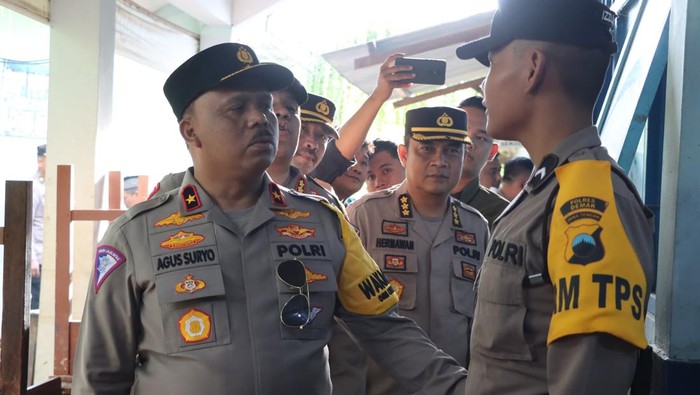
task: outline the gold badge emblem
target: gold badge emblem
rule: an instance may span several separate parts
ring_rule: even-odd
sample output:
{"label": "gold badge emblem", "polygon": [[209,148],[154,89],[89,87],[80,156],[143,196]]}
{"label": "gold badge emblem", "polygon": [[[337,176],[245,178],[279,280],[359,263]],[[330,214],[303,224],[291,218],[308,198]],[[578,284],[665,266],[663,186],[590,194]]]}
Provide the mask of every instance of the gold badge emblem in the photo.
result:
{"label": "gold badge emblem", "polygon": [[241,62],[250,65],[254,62],[254,59],[251,53],[244,47],[239,47],[238,51],[237,52],[237,59]]}
{"label": "gold badge emblem", "polygon": [[306,277],[307,283],[312,283],[316,281],[322,281],[327,280],[327,275],[321,273],[317,273],[313,272],[307,267],[305,267]]}
{"label": "gold badge emblem", "polygon": [[315,229],[311,228],[307,228],[294,224],[285,227],[277,226],[275,228],[281,236],[286,236],[298,240],[305,239],[309,237],[313,237],[315,233]]}
{"label": "gold badge emblem", "polygon": [[453,126],[454,122],[452,118],[446,113],[443,113],[437,120],[437,125],[441,127],[449,127]]}
{"label": "gold badge emblem", "polygon": [[330,112],[330,108],[326,100],[324,100],[316,104],[316,110],[320,113],[327,116]]}
{"label": "gold badge emblem", "polygon": [[200,310],[192,309],[182,315],[178,322],[180,333],[184,341],[188,343],[200,342],[209,339],[211,332],[211,317],[206,313]]}
{"label": "gold badge emblem", "polygon": [[204,236],[191,232],[187,232],[179,231],[177,234],[173,235],[167,240],[163,241],[160,245],[161,247],[169,249],[179,249],[188,247],[196,245],[203,241],[205,238]]}
{"label": "gold badge emblem", "polygon": [[154,224],[155,227],[160,227],[173,225],[176,226],[180,226],[188,222],[189,222],[204,218],[206,216],[203,214],[196,214],[182,217],[179,212],[176,212]]}
{"label": "gold badge emblem", "polygon": [[273,209],[272,211],[279,215],[292,219],[302,218],[306,218],[310,216],[310,212],[306,211],[301,211],[293,209]]}
{"label": "gold badge emblem", "polygon": [[184,279],[184,280],[176,285],[175,290],[178,293],[187,293],[192,294],[206,287],[206,283],[202,280],[196,279],[191,275],[187,274]]}
{"label": "gold badge emblem", "polygon": [[390,279],[389,284],[394,290],[398,298],[400,299],[404,290],[404,286],[399,281],[395,279]]}

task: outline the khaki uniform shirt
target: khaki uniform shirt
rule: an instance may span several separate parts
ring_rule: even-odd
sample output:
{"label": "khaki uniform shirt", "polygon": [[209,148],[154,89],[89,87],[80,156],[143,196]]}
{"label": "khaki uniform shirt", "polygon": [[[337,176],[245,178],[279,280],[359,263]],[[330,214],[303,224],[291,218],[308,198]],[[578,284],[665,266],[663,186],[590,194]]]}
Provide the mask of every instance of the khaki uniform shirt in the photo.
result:
{"label": "khaki uniform shirt", "polygon": [[[561,241],[563,235],[546,232],[544,228],[563,207],[551,207],[560,184],[554,171],[567,163],[589,160],[616,165],[601,145],[596,129],[591,127],[571,135],[546,157],[523,191],[509,206],[495,224],[485,259],[477,281],[477,300],[471,342],[471,356],[467,394],[626,394],[635,370],[637,349],[632,345],[603,331],[575,334],[547,343],[551,323],[558,304],[561,312],[562,300],[574,315],[586,307],[569,282],[568,293],[546,281],[548,267],[567,265],[579,268],[571,262],[549,260],[545,268],[548,243]],[[647,281],[647,298],[654,279],[653,248],[653,218],[640,202],[636,193],[626,182],[623,173],[601,174],[600,180],[611,179],[616,211],[608,209],[602,216],[618,217],[637,256]],[[584,267],[595,274],[600,262],[592,262]],[[603,245],[608,254],[620,246],[616,245]],[[585,279],[582,275],[580,289],[582,293]],[[622,305],[626,311],[629,307],[626,299]],[[615,264],[637,264],[630,261]]]}
{"label": "khaki uniform shirt", "polygon": [[458,193],[454,197],[479,211],[487,220],[491,228],[498,217],[508,205],[509,203],[505,198],[480,185],[478,177],[468,184]]}
{"label": "khaki uniform shirt", "polygon": [[[188,170],[180,187],[133,207],[111,224],[97,251],[93,272],[94,286],[88,293],[76,354],[73,381],[74,394],[331,394],[331,385],[325,348],[331,335],[332,318],[341,319],[368,350],[386,366],[398,366],[397,378],[414,392],[434,387],[439,393],[463,392],[466,371],[433,347],[415,324],[395,313],[396,297],[379,270],[364,250],[351,226],[331,206],[264,180],[262,195],[254,207],[246,227],[241,231],[211,199]],[[282,308],[293,296],[309,291],[310,321],[302,328],[284,326],[279,318]],[[275,275],[278,263],[296,258],[305,264],[307,284],[301,290],[286,285]]]}
{"label": "khaki uniform shirt", "polygon": [[[348,207],[350,221],[358,228],[363,245],[384,272],[391,285],[399,295],[399,311],[401,315],[411,318],[425,331],[434,343],[464,366],[468,363],[469,343],[469,329],[474,306],[473,284],[485,253],[488,236],[488,226],[482,215],[472,208],[450,197],[444,215],[434,237],[426,226],[426,221],[415,211],[405,182],[397,186],[362,197]],[[343,336],[339,333],[335,333],[330,345],[331,363],[335,394],[366,393],[347,381],[347,377],[363,377],[357,383],[366,382],[367,394],[407,394],[406,390],[400,387],[385,370],[370,361],[367,373],[362,364],[357,364],[357,358],[348,347],[334,349],[335,336]],[[335,374],[338,369],[348,373]],[[344,385],[336,390],[340,383]]]}

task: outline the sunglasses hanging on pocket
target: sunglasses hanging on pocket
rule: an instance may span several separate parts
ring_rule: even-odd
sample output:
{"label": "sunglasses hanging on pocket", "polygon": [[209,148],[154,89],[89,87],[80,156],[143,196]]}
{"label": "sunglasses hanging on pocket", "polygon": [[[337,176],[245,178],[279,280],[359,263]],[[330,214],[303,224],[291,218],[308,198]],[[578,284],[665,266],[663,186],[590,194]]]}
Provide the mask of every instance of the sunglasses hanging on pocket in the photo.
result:
{"label": "sunglasses hanging on pocket", "polygon": [[310,321],[310,313],[309,290],[306,275],[306,270],[304,264],[298,260],[286,260],[279,264],[276,271],[278,279],[290,287],[296,289],[298,293],[290,298],[283,307],[280,314],[280,319],[283,324],[288,327],[296,327],[301,329]]}

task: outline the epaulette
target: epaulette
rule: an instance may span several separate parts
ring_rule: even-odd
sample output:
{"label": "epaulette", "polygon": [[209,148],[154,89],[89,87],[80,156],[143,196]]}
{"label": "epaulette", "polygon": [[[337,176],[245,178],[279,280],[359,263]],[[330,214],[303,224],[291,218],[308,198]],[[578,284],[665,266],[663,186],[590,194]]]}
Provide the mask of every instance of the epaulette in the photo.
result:
{"label": "epaulette", "polygon": [[166,203],[171,197],[172,193],[161,194],[150,199],[139,203],[135,205],[130,208],[121,216],[114,221],[118,226],[132,219],[145,212],[149,211]]}
{"label": "epaulette", "polygon": [[456,203],[459,207],[460,208],[470,213],[478,215],[479,217],[483,217],[483,216],[478,210],[456,198],[453,198],[452,201]]}
{"label": "epaulette", "polygon": [[362,202],[371,200],[375,199],[384,198],[391,196],[393,192],[398,188],[392,188],[380,190],[366,194],[352,203],[357,204],[358,204]]}
{"label": "epaulette", "polygon": [[285,188],[285,192],[291,195],[307,199],[313,200],[319,202],[323,202],[330,203],[327,198],[323,197],[323,196],[306,193],[299,192],[295,190]]}

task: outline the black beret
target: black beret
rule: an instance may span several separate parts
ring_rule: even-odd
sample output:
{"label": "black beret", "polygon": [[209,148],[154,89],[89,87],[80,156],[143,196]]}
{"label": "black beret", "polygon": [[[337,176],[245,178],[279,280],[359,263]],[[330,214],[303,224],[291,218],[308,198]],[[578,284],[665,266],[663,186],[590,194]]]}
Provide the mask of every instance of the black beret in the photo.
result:
{"label": "black beret", "polygon": [[464,59],[475,58],[484,65],[489,66],[488,53],[505,45],[516,39],[522,39],[566,44],[591,49],[599,49],[610,54],[617,52],[617,46],[613,38],[612,31],[616,14],[597,0],[499,0],[499,8],[493,16],[490,35],[470,42],[457,48],[456,53],[459,58]]}
{"label": "black beret", "polygon": [[471,143],[467,133],[467,114],[464,110],[453,107],[424,107],[407,111],[406,115],[405,134],[415,140],[419,141],[450,140],[466,143]]}
{"label": "black beret", "polygon": [[181,65],[169,76],[164,85],[163,91],[177,118],[181,119],[185,110],[194,100],[207,91],[219,86],[230,86],[235,88],[237,83],[245,82],[247,85],[259,83],[259,88],[270,92],[283,89],[291,85],[294,77],[291,71],[280,65],[273,63],[260,63],[252,48],[244,44],[232,43],[223,43],[203,50],[190,58]]}
{"label": "black beret", "polygon": [[308,100],[302,104],[300,111],[301,115],[301,120],[304,122],[313,122],[325,124],[330,130],[336,139],[339,137],[333,123],[336,108],[334,104],[331,100],[321,96],[309,93],[308,96]]}

